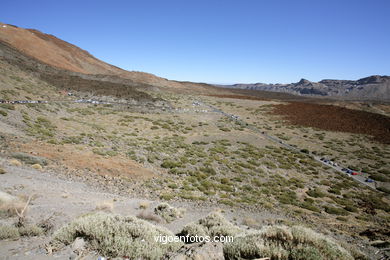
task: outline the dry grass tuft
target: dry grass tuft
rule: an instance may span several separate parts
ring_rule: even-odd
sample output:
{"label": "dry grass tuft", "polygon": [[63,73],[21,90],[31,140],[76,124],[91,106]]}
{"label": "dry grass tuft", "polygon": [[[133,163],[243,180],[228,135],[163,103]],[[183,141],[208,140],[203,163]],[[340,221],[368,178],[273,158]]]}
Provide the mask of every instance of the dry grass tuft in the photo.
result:
{"label": "dry grass tuft", "polygon": [[18,211],[20,212],[24,207],[25,203],[20,199],[13,196],[7,193],[0,191],[0,216],[5,217],[9,217],[16,216]]}
{"label": "dry grass tuft", "polygon": [[31,166],[31,167],[37,170],[41,170],[44,168],[39,164],[34,164],[32,165]]}
{"label": "dry grass tuft", "polygon": [[22,164],[19,160],[15,159],[11,159],[9,162],[11,165],[16,166],[22,166]]}

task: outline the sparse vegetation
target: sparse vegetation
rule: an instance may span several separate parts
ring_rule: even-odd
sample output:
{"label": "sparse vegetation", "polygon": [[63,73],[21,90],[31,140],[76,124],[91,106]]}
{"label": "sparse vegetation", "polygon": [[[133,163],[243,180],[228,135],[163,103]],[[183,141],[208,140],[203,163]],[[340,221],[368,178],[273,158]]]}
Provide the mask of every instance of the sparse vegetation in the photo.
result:
{"label": "sparse vegetation", "polygon": [[268,226],[257,231],[245,233],[236,237],[232,243],[227,243],[224,247],[224,252],[226,259],[238,259],[242,258],[249,259],[267,257],[274,259],[292,259],[296,260],[301,259],[309,260],[326,259],[341,259],[345,260],[354,259],[348,251],[342,247],[332,239],[323,235],[306,228],[298,226],[291,227],[283,226]]}

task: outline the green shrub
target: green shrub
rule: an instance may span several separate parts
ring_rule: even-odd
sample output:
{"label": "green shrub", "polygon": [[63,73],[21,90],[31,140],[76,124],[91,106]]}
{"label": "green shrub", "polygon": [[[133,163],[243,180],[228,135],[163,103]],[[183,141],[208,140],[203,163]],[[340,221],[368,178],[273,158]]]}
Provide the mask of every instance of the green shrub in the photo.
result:
{"label": "green shrub", "polygon": [[376,173],[372,173],[374,174],[370,174],[370,178],[377,181],[384,182],[388,182],[390,179],[390,178],[384,175],[385,174]]}
{"label": "green shrub", "polygon": [[354,212],[354,213],[358,212],[358,211],[357,207],[350,205],[348,205],[344,207],[344,209],[350,212]]}
{"label": "green shrub", "polygon": [[0,110],[0,115],[4,116],[5,118],[8,114],[6,111],[2,110]]}
{"label": "green shrub", "polygon": [[81,144],[83,139],[83,137],[81,136],[70,136],[63,138],[63,143],[68,144]]}
{"label": "green shrub", "polygon": [[27,124],[29,127],[27,129],[28,134],[43,139],[51,137],[54,137],[55,133],[56,126],[55,126],[47,119],[43,117],[38,117],[35,121],[35,123],[33,124],[29,122]]}
{"label": "green shrub", "polygon": [[314,212],[318,212],[318,213],[322,211],[311,203],[306,201],[300,204],[301,209],[302,208],[307,209]]}
{"label": "green shrub", "polygon": [[181,163],[180,162],[176,162],[171,160],[164,160],[162,164],[161,165],[162,168],[167,168],[172,169],[177,167],[181,167]]}
{"label": "green shrub", "polygon": [[321,198],[326,196],[327,195],[318,188],[314,188],[316,189],[311,189],[306,192],[307,194],[308,195],[315,198]]}
{"label": "green shrub", "polygon": [[379,187],[376,189],[385,193],[390,194],[390,189],[385,187]]}
{"label": "green shrub", "polygon": [[215,172],[214,168],[210,167],[204,167],[200,168],[200,171],[206,173],[210,175],[216,175],[216,170]]}
{"label": "green shrub", "polygon": [[24,163],[32,165],[35,164],[39,164],[45,166],[49,163],[47,161],[45,158],[31,155],[30,154],[18,152],[19,153],[13,153],[12,156],[14,158],[24,162]]}
{"label": "green shrub", "polygon": [[13,110],[15,110],[15,105],[11,104],[0,104],[0,107],[4,109]]}
{"label": "green shrub", "polygon": [[328,206],[325,207],[325,212],[329,213],[327,214],[340,215],[345,216],[349,214],[346,210],[342,208],[339,208]]}
{"label": "green shrub", "polygon": [[222,199],[218,201],[219,203],[227,205],[231,207],[235,206],[234,205],[234,202],[228,199]]}
{"label": "green shrub", "polygon": [[160,199],[165,200],[172,200],[175,196],[173,194],[169,193],[164,193],[160,195]]}

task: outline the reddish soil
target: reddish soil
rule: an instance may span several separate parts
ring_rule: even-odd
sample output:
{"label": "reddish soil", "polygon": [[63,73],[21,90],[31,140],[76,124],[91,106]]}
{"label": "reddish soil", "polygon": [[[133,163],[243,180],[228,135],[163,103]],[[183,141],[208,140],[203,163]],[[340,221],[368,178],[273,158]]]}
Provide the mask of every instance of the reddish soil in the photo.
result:
{"label": "reddish soil", "polygon": [[254,100],[267,100],[269,99],[261,98],[262,97],[247,96],[231,94],[210,94],[206,96],[209,96],[221,98],[228,98],[237,99]]}
{"label": "reddish soil", "polygon": [[310,98],[279,92],[275,92],[256,90],[237,89],[223,88],[214,88],[215,91],[210,93],[206,93],[206,95],[222,98],[233,98],[237,99],[258,100],[282,100],[291,101],[320,102],[324,102],[328,100],[323,99],[320,100],[316,98]]}
{"label": "reddish soil", "polygon": [[115,75],[134,80],[134,81],[152,84],[154,83],[163,85],[167,80],[148,73],[132,71],[127,71],[102,61],[96,58],[86,51],[74,45],[60,39],[52,35],[46,34],[34,29],[26,29],[1,23],[0,24],[0,41],[5,42],[23,53],[49,65],[66,70],[87,74],[94,74]]}
{"label": "reddish soil", "polygon": [[52,35],[43,33],[34,29],[26,29],[2,23],[0,23],[0,41],[11,46],[25,55],[29,56],[39,61],[54,67],[74,72],[86,74],[93,74],[117,76],[125,79],[129,79],[135,82],[160,87],[167,87],[174,91],[203,92],[215,91],[211,85],[188,82],[182,82],[170,80],[156,76],[152,74],[138,71],[127,71],[107,63],[96,58],[86,51],[72,44],[62,40]]}
{"label": "reddish soil", "polygon": [[59,146],[37,142],[31,142],[33,143],[19,144],[19,148],[14,148],[20,152],[31,153],[52,160],[71,169],[83,170],[88,169],[91,171],[100,175],[119,176],[130,178],[148,179],[156,176],[152,171],[145,168],[136,162],[120,156],[105,157],[92,153],[94,152],[83,150],[79,150],[75,147],[70,145],[63,145]]}
{"label": "reddish soil", "polygon": [[290,102],[292,103],[275,105],[272,113],[283,116],[288,122],[294,125],[299,125],[309,127],[317,128],[329,131],[335,131],[362,134],[373,136],[375,140],[381,143],[390,144],[390,117],[378,114],[362,111],[349,109],[336,106],[298,102]]}

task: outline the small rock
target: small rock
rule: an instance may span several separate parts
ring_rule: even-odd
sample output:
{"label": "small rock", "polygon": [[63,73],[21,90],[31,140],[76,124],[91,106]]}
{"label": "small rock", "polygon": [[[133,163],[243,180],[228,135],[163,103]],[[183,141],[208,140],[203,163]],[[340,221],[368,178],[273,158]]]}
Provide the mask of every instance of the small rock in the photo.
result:
{"label": "small rock", "polygon": [[79,238],[76,238],[72,245],[72,250],[77,253],[80,253],[84,251],[85,249],[86,242],[85,241],[83,238],[77,237]]}

